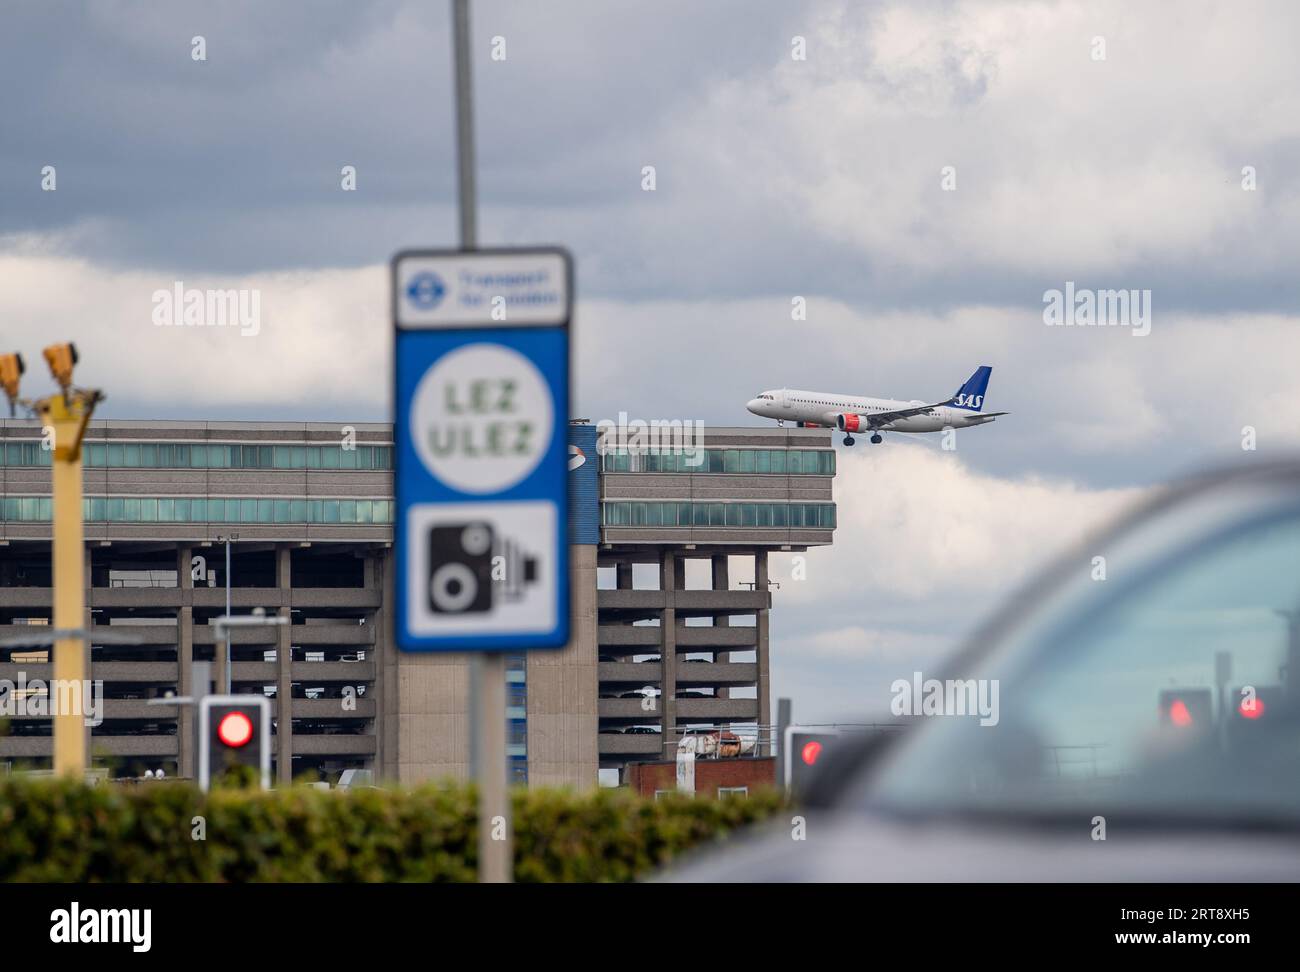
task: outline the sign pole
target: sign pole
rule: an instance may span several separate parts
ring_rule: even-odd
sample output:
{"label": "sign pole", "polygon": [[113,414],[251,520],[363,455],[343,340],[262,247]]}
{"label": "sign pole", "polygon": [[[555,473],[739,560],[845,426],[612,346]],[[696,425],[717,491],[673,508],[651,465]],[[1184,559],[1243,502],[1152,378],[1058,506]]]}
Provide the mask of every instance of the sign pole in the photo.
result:
{"label": "sign pole", "polygon": [[[478,852],[480,883],[507,883],[512,880],[512,827],[507,780],[506,756],[505,667],[503,651],[473,652],[470,661],[471,768],[479,789],[479,829]],[[472,97],[472,63],[468,0],[452,0],[455,72],[460,232],[462,250],[477,248],[477,232]]]}
{"label": "sign pole", "polygon": [[476,190],[475,185],[475,158],[473,134],[472,95],[471,89],[472,69],[468,0],[452,0],[453,4],[458,170],[459,205],[461,246],[465,250],[477,248]]}

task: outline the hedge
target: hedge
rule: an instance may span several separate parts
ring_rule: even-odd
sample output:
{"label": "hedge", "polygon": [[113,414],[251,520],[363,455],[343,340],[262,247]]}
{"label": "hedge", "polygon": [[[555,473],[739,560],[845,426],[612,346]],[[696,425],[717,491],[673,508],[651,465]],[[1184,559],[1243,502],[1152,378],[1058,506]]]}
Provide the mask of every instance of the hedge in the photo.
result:
{"label": "hedge", "polygon": [[[261,792],[221,788],[206,795],[182,782],[90,786],[72,782],[10,778],[0,783],[0,873],[6,881],[67,882],[458,882],[475,881],[477,861],[477,795],[472,785],[450,784],[407,789],[322,790],[300,786]],[[513,793],[516,881],[626,882],[645,876],[678,854],[772,815],[784,805],[775,790],[719,800],[673,795],[655,801],[615,789],[576,794],[566,790],[518,790]]]}

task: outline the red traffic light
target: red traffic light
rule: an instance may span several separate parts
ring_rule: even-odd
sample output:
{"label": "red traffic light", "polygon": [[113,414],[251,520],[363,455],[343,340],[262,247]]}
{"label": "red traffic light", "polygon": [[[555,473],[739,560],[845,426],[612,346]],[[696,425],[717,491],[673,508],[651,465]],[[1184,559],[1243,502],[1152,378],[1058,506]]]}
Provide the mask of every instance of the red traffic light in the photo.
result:
{"label": "red traffic light", "polygon": [[1159,711],[1161,723],[1182,730],[1209,730],[1213,725],[1213,702],[1211,690],[1207,688],[1163,689],[1159,695]]}
{"label": "red traffic light", "polygon": [[245,746],[253,737],[253,722],[244,712],[232,711],[223,716],[218,724],[217,731],[218,739],[224,744],[232,748],[239,748]]}
{"label": "red traffic light", "polygon": [[1257,697],[1252,700],[1244,698],[1238,707],[1238,711],[1241,716],[1247,719],[1254,720],[1261,718],[1265,714],[1266,707],[1263,699]]}
{"label": "red traffic light", "polygon": [[823,747],[821,742],[814,740],[804,744],[801,750],[801,758],[804,764],[811,766],[815,764],[821,753]]}

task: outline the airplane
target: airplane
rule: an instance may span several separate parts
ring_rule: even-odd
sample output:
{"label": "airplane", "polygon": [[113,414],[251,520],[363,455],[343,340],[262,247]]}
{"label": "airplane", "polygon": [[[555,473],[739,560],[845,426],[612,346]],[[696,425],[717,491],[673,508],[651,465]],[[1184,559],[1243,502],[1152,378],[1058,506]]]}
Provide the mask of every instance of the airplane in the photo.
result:
{"label": "airplane", "polygon": [[843,443],[848,446],[854,445],[853,432],[869,433],[872,444],[881,444],[883,431],[915,433],[940,431],[946,428],[963,428],[989,423],[1008,412],[983,412],[982,408],[991,372],[991,366],[981,366],[950,398],[929,405],[919,400],[905,401],[847,396],[819,392],[784,389],[765,391],[747,403],[748,411],[761,417],[775,419],[780,426],[791,420],[800,427],[825,427],[837,429],[845,434]]}

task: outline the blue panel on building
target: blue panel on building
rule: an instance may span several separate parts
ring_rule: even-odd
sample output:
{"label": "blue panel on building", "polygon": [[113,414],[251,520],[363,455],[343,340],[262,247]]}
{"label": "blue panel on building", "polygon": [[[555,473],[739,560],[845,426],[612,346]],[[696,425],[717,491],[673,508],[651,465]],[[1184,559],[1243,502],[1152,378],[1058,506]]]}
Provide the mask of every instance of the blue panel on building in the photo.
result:
{"label": "blue panel on building", "polygon": [[600,540],[599,491],[599,457],[597,453],[597,427],[592,424],[570,424],[569,429],[569,512],[568,535],[570,544],[598,544]]}

